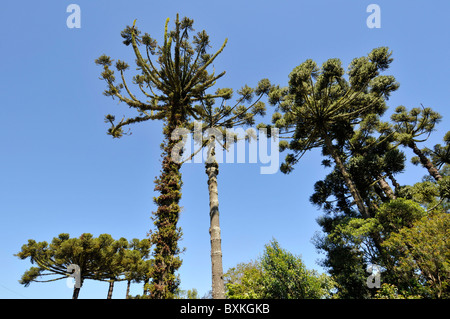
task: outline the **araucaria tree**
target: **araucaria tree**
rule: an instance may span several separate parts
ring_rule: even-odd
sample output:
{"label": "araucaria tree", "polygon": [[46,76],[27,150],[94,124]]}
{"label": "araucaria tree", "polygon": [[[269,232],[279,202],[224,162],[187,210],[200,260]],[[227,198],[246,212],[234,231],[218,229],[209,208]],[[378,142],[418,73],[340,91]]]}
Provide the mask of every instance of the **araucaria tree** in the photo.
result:
{"label": "araucaria tree", "polygon": [[[107,82],[107,88],[103,94],[118,99],[137,111],[138,115],[132,118],[122,118],[116,125],[114,115],[107,115],[105,121],[112,124],[107,133],[118,139],[124,134],[123,127],[135,123],[151,120],[164,120],[162,151],[162,168],[160,176],[155,181],[156,185],[155,189],[160,194],[154,200],[158,207],[153,217],[156,232],[151,232],[151,240],[154,247],[154,264],[150,273],[152,280],[149,291],[151,298],[160,299],[173,298],[179,282],[175,273],[181,265],[178,243],[182,232],[177,226],[180,210],[179,202],[181,197],[181,164],[173,160],[172,156],[175,146],[181,138],[172,138],[173,132],[186,124],[191,116],[195,116],[199,112],[192,104],[201,99],[205,91],[214,86],[216,80],[223,76],[225,72],[219,74],[209,73],[207,69],[224,48],[227,40],[215,54],[208,54],[207,50],[210,46],[209,37],[205,31],[198,32],[190,43],[189,35],[193,30],[193,20],[184,17],[180,22],[177,14],[174,30],[168,31],[168,18],[166,22],[163,45],[159,45],[148,33],[142,35],[135,25],[127,26],[121,33],[125,45],[131,45],[136,57],[136,65],[139,72],[133,78],[133,82],[139,89],[140,96],[133,92],[127,84],[124,73],[130,66],[119,59],[114,65],[120,74],[121,81],[117,85],[114,71],[110,69],[113,61],[109,56],[102,55],[95,62],[104,67],[102,78]],[[127,94],[121,94],[124,88]],[[145,51],[142,55],[140,47]],[[220,91],[216,96],[221,97]]]}
{"label": "araucaria tree", "polygon": [[[92,234],[86,233],[82,234],[79,238],[70,238],[69,234],[63,233],[54,238],[50,243],[44,241],[40,242],[30,239],[27,244],[23,245],[20,252],[14,255],[23,260],[29,258],[32,264],[37,265],[32,267],[23,274],[20,283],[27,286],[34,282],[50,282],[67,278],[71,274],[68,268],[70,266],[77,266],[79,271],[79,286],[75,284],[72,298],[77,299],[83,283],[86,279],[109,282],[109,286],[107,298],[110,299],[112,295],[113,286],[116,281],[120,281],[128,279],[130,273],[135,272],[135,267],[130,263],[125,261],[125,257],[131,255],[138,243],[141,248],[141,253],[135,261],[136,264],[151,263],[147,260],[148,254],[144,251],[149,249],[148,239],[141,240],[133,239],[131,246],[126,239],[122,238],[115,240],[108,234],[101,234],[98,238],[94,238]],[[135,281],[141,281],[141,278],[134,277]]]}
{"label": "araucaria tree", "polygon": [[[216,145],[219,145],[219,151],[227,149],[240,138],[251,139],[256,133],[251,129],[241,136],[228,129],[242,126],[253,125],[255,116],[265,114],[265,104],[261,101],[262,97],[268,94],[271,86],[269,79],[262,79],[254,89],[246,85],[240,89],[235,103],[229,104],[227,100],[232,98],[233,90],[229,88],[218,89],[215,94],[207,94],[201,99],[196,107],[197,113],[194,117],[196,121],[189,124],[188,128],[194,133],[194,138],[200,146],[198,150],[191,154],[187,159],[191,158],[205,147],[207,148],[207,157],[205,163],[205,171],[208,177],[208,185],[210,204],[210,229],[212,276],[212,295],[214,299],[225,299],[225,288],[223,276],[221,236],[219,217],[219,202],[217,177],[219,173],[219,164],[216,157]],[[222,102],[216,104],[216,100],[219,96]]]}
{"label": "araucaria tree", "polygon": [[308,60],[293,69],[289,76],[289,88],[274,88],[270,94],[271,103],[278,104],[284,114],[275,113],[273,119],[274,125],[288,132],[292,132],[290,142],[282,144],[280,148],[288,148],[291,152],[287,157],[280,169],[285,173],[289,173],[305,152],[320,146],[325,154],[332,157],[347,186],[360,213],[365,218],[371,217],[362,197],[345,165],[345,154],[342,154],[342,143],[353,135],[353,129],[358,124],[368,115],[382,115],[386,109],[385,99],[399,86],[394,77],[389,75],[380,75],[380,72],[386,70],[392,61],[391,52],[384,46],[371,51],[367,56],[353,59],[348,69],[348,80],[344,77],[345,71],[339,59],[328,59],[320,69],[313,60]]}

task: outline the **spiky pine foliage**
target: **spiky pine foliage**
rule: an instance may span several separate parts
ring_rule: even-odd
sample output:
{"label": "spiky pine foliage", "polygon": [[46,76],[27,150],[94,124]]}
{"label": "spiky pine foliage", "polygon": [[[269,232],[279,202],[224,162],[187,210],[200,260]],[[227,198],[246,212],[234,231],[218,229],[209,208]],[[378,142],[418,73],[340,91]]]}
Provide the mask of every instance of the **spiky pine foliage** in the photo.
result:
{"label": "spiky pine foliage", "polygon": [[394,128],[396,132],[395,139],[402,145],[411,148],[417,156],[412,161],[416,163],[420,162],[438,182],[442,177],[437,169],[429,158],[427,158],[426,153],[419,149],[417,143],[426,141],[435,127],[441,120],[442,116],[428,107],[414,108],[409,111],[403,106],[398,106],[391,118],[394,123]]}
{"label": "spiky pine foliage", "polygon": [[389,75],[380,75],[381,72],[387,69],[392,61],[391,52],[384,46],[371,51],[367,56],[353,59],[348,69],[348,80],[344,78],[345,72],[339,59],[328,59],[320,69],[313,60],[308,60],[293,69],[289,76],[289,88],[273,88],[269,94],[271,104],[277,104],[282,113],[275,113],[272,121],[275,126],[292,135],[288,144],[285,140],[280,146],[281,149],[289,149],[290,151],[280,169],[285,173],[289,173],[305,152],[317,147],[322,147],[324,155],[330,155],[334,160],[344,179],[361,214],[365,217],[369,217],[368,212],[358,191],[355,186],[351,176],[345,168],[343,157],[340,151],[339,144],[352,136],[354,127],[358,124],[368,115],[382,115],[386,109],[385,101],[399,86],[394,77]]}
{"label": "spiky pine foliage", "polygon": [[153,260],[149,259],[151,251],[151,244],[149,239],[147,238],[141,240],[137,239],[130,240],[129,247],[123,259],[123,267],[127,270],[124,275],[127,284],[126,299],[130,298],[130,294],[129,296],[131,282],[144,282],[144,291],[143,295],[147,295],[146,287],[150,279],[149,275],[151,268],[153,264]]}
{"label": "spiky pine foliage", "polygon": [[[120,100],[138,112],[138,116],[121,120],[118,124],[114,124],[115,116],[108,114],[104,120],[112,125],[107,133],[116,138],[123,136],[123,127],[130,124],[151,120],[160,119],[175,121],[182,121],[187,119],[190,115],[194,116],[197,112],[192,103],[201,99],[205,90],[213,86],[216,80],[224,75],[225,71],[217,75],[208,73],[207,68],[222,51],[227,43],[226,39],[221,48],[212,56],[206,52],[210,45],[209,37],[204,30],[193,37],[192,46],[189,42],[189,32],[193,31],[193,20],[186,18],[179,22],[178,14],[175,23],[175,30],[168,32],[168,25],[169,19],[166,20],[163,46],[158,46],[156,41],[146,32],[142,37],[134,22],[132,27],[128,26],[121,32],[125,45],[132,45],[136,58],[136,67],[141,72],[133,77],[133,81],[145,98],[145,101],[140,100],[137,95],[130,90],[125,78],[125,71],[129,69],[129,65],[125,61],[118,60],[114,66],[120,74],[121,82],[116,84],[115,71],[110,69],[114,60],[104,54],[95,60],[96,64],[103,66],[102,78],[108,85],[103,94]],[[142,44],[145,48],[145,59],[139,49]],[[151,59],[153,55],[157,56],[155,64]],[[216,97],[221,97],[227,93],[218,93]],[[125,89],[127,95],[121,93]]]}
{"label": "spiky pine foliage", "polygon": [[[124,263],[124,259],[131,247],[126,239],[122,238],[115,240],[108,234],[102,234],[95,239],[92,234],[86,233],[77,238],[71,238],[66,232],[54,237],[50,243],[45,242],[47,241],[40,242],[30,239],[27,244],[23,245],[20,252],[14,255],[23,260],[29,258],[32,264],[37,265],[32,267],[23,274],[20,283],[27,286],[34,282],[50,282],[63,279],[68,277],[67,267],[74,264],[80,266],[80,274],[81,286],[86,279],[110,282],[110,287],[108,295],[110,297],[114,281],[125,280],[121,278],[131,270],[130,265]],[[73,298],[77,300],[80,288],[74,287]],[[144,255],[140,257],[144,259],[148,257]],[[45,280],[41,279],[42,277],[50,278]],[[140,241],[133,238],[133,242]],[[145,239],[141,242],[145,243]]]}
{"label": "spiky pine foliage", "polygon": [[[151,240],[155,246],[154,255],[154,264],[151,271],[150,297],[160,299],[173,298],[179,284],[175,272],[181,265],[178,242],[181,237],[181,231],[177,226],[180,209],[179,205],[182,184],[180,171],[181,165],[171,158],[173,148],[179,141],[171,138],[175,129],[185,125],[190,117],[198,118],[200,112],[192,104],[202,99],[206,90],[214,86],[216,80],[223,76],[225,72],[216,75],[206,70],[225,47],[227,39],[215,54],[211,55],[206,51],[210,46],[209,37],[205,31],[198,32],[190,42],[189,35],[193,30],[193,20],[184,17],[180,22],[177,14],[174,30],[168,31],[169,18],[166,20],[163,45],[159,46],[156,41],[148,34],[141,35],[134,22],[132,26],[127,26],[121,33],[125,45],[132,46],[136,59],[137,70],[141,72],[133,77],[133,83],[137,86],[144,97],[145,101],[140,100],[131,90],[126,82],[124,72],[130,67],[124,62],[119,60],[115,65],[122,81],[117,85],[114,71],[110,69],[113,61],[110,57],[103,55],[97,59],[96,63],[103,66],[102,78],[107,82],[107,88],[103,94],[118,99],[137,111],[139,116],[131,118],[122,118],[116,125],[114,115],[107,115],[104,120],[112,125],[107,133],[118,139],[124,134],[123,127],[130,124],[151,120],[163,120],[165,125],[163,131],[165,141],[161,144],[162,154],[162,168],[160,177],[155,180],[156,185],[155,190],[161,194],[154,200],[158,207],[157,211],[153,213],[154,224],[157,228],[156,232],[150,232]],[[226,96],[228,92],[219,92],[212,97]],[[144,48],[144,57],[140,50],[140,46]],[[122,94],[124,88],[127,95]],[[157,58],[152,62],[152,56]]]}

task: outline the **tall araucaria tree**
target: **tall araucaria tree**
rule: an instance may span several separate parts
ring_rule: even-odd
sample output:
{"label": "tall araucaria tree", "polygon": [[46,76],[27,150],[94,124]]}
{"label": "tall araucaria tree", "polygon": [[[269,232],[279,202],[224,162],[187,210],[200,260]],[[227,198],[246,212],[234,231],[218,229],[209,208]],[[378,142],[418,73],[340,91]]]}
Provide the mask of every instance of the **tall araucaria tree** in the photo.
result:
{"label": "tall araucaria tree", "polygon": [[[189,35],[193,30],[193,20],[184,17],[180,22],[177,14],[174,30],[168,31],[168,18],[166,22],[163,45],[159,45],[148,33],[142,35],[135,25],[129,26],[121,33],[125,45],[131,45],[135,54],[137,68],[140,73],[133,77],[133,82],[140,92],[144,100],[138,98],[127,84],[124,73],[130,66],[119,59],[114,66],[120,74],[121,82],[116,85],[114,71],[110,69],[113,60],[105,54],[98,58],[95,63],[103,66],[102,78],[107,82],[107,89],[104,94],[118,99],[137,111],[138,115],[132,118],[122,118],[118,124],[114,123],[115,119],[113,115],[106,115],[106,121],[112,123],[108,133],[117,139],[124,134],[123,127],[135,123],[151,120],[164,120],[162,151],[162,168],[160,176],[155,181],[156,185],[155,190],[161,194],[154,200],[158,207],[153,218],[157,230],[149,234],[154,247],[154,264],[151,271],[150,296],[156,299],[173,298],[179,283],[175,273],[181,265],[178,242],[181,237],[181,230],[177,226],[180,210],[179,202],[181,197],[181,164],[172,160],[172,151],[180,139],[172,139],[173,132],[187,122],[191,116],[195,116],[198,111],[193,107],[193,103],[200,100],[206,90],[214,86],[217,79],[223,76],[225,72],[215,75],[214,71],[210,74],[207,69],[226,46],[227,39],[215,54],[211,55],[206,52],[210,45],[209,37],[205,31],[198,32],[190,43]],[[139,48],[144,48],[144,57]],[[124,88],[127,95],[121,93]],[[222,96],[219,92],[216,97]],[[157,57],[152,61],[153,56]]]}
{"label": "tall araucaria tree", "polygon": [[[214,299],[225,299],[225,288],[223,276],[221,238],[221,234],[219,218],[219,205],[217,177],[219,173],[219,164],[216,157],[216,147],[217,143],[224,151],[240,138],[249,139],[256,137],[255,132],[251,129],[242,136],[229,129],[244,126],[255,125],[254,116],[265,114],[265,104],[260,99],[268,93],[271,87],[269,79],[259,81],[258,86],[254,89],[246,85],[237,92],[239,96],[234,104],[228,104],[227,100],[232,98],[233,90],[228,88],[218,89],[215,94],[205,94],[196,107],[197,113],[195,117],[196,122],[191,122],[185,132],[193,132],[194,138],[200,147],[185,160],[189,160],[205,147],[207,151],[205,163],[205,171],[208,177],[208,186],[210,205],[210,226],[209,230],[211,246],[212,280],[212,295]],[[218,95],[221,99],[220,103],[215,104]],[[256,99],[252,99],[256,94]]]}
{"label": "tall araucaria tree", "polygon": [[290,142],[280,143],[280,149],[288,148],[291,152],[287,157],[280,169],[285,173],[289,173],[305,152],[317,147],[321,147],[324,154],[332,157],[344,180],[361,215],[365,218],[371,217],[362,197],[345,165],[345,156],[342,152],[342,144],[354,134],[354,128],[368,115],[382,115],[386,109],[385,101],[399,86],[394,77],[389,75],[380,75],[380,72],[386,70],[392,61],[391,53],[385,46],[373,50],[366,56],[353,59],[348,68],[348,80],[344,77],[345,71],[339,59],[329,59],[319,68],[315,62],[309,59],[293,69],[289,76],[289,88],[275,88],[271,90],[269,97],[272,104],[277,104],[283,113],[274,113],[272,120],[273,124],[281,129],[286,133],[293,133],[290,137]]}
{"label": "tall araucaria tree", "polygon": [[445,145],[437,144],[433,147],[433,150],[427,149],[425,149],[426,155],[432,156],[431,157],[432,161],[436,168],[440,169],[440,168],[446,164],[449,165],[450,163],[450,131],[448,131],[444,136],[443,140],[444,140]]}

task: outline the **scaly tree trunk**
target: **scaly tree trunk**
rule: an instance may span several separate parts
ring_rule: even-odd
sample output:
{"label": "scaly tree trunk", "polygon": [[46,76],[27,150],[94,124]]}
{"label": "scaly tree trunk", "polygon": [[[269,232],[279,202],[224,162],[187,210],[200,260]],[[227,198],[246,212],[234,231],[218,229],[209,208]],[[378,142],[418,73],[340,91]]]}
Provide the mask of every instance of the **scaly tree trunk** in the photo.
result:
{"label": "scaly tree trunk", "polygon": [[333,145],[331,139],[325,132],[324,137],[325,145],[328,151],[332,156],[337,166],[340,171],[349,190],[357,206],[359,211],[365,219],[370,217],[368,210],[363,201],[360,195],[358,190],[352,180],[350,175],[346,169],[336,149]]}
{"label": "scaly tree trunk", "polygon": [[74,287],[72,299],[78,299],[80,288],[76,288]]}
{"label": "scaly tree trunk", "polygon": [[80,278],[81,281],[80,286],[81,287],[76,288],[78,287],[74,287],[72,299],[78,299],[79,293],[81,288],[83,284],[83,278]]}
{"label": "scaly tree trunk", "polygon": [[112,299],[112,296],[114,284],[114,280],[112,278],[109,282],[109,287],[107,297],[107,299]]}
{"label": "scaly tree trunk", "polygon": [[394,187],[395,191],[396,192],[400,187],[400,185],[391,173],[389,173],[388,176],[392,183]]}
{"label": "scaly tree trunk", "polygon": [[442,177],[439,172],[434,166],[430,160],[426,157],[420,149],[419,149],[414,141],[411,141],[408,145],[419,158],[419,159],[421,163],[428,171],[431,176],[437,181],[441,180],[443,178]]}
{"label": "scaly tree trunk", "polygon": [[208,154],[206,164],[206,173],[208,177],[208,183],[210,206],[210,229],[209,229],[211,245],[212,280],[212,293],[213,299],[225,299],[225,290],[223,276],[221,241],[220,225],[219,220],[219,204],[218,197],[217,176],[219,172],[218,168],[218,164],[215,157],[215,148],[214,144],[216,140],[212,137],[208,146]]}
{"label": "scaly tree trunk", "polygon": [[179,140],[172,140],[171,137],[174,130],[178,127],[179,122],[176,109],[173,106],[172,117],[164,128],[165,139],[161,147],[163,149],[162,156],[163,157],[161,174],[159,178],[155,180],[156,185],[155,190],[161,194],[154,200],[158,207],[156,212],[153,212],[152,220],[157,228],[156,232],[150,231],[150,238],[153,245],[155,245],[154,252],[154,266],[150,272],[152,280],[149,290],[151,298],[156,299],[173,299],[179,283],[178,279],[175,274],[176,270],[181,266],[181,259],[177,256],[180,252],[178,245],[178,241],[181,237],[181,231],[177,226],[180,210],[179,202],[181,198],[181,186],[182,184],[180,171],[181,165],[172,159],[172,151]]}
{"label": "scaly tree trunk", "polygon": [[386,196],[390,199],[395,199],[396,197],[391,187],[390,186],[382,176],[378,176],[378,183],[380,187],[383,191]]}
{"label": "scaly tree trunk", "polygon": [[131,283],[131,280],[127,280],[127,284],[126,295],[126,299],[129,299],[129,295]]}

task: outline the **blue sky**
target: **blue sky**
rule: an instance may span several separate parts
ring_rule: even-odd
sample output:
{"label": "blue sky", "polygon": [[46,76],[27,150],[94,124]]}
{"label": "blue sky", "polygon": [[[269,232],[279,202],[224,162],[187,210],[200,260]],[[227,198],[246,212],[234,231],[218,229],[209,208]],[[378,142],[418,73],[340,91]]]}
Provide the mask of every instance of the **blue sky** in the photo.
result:
{"label": "blue sky", "polygon": [[[320,64],[330,58],[340,58],[346,67],[353,58],[365,55],[374,47],[387,46],[393,51],[394,61],[389,71],[401,84],[388,102],[390,115],[396,106],[418,107],[422,103],[443,115],[443,120],[427,145],[438,143],[448,129],[450,52],[449,33],[450,2],[444,0],[426,1],[291,1],[122,1],[96,0],[21,1],[5,1],[0,12],[1,60],[0,86],[2,122],[0,140],[0,241],[0,298],[71,298],[72,292],[63,280],[52,283],[34,283],[25,288],[17,282],[31,264],[13,256],[27,240],[47,241],[64,232],[76,237],[85,232],[95,235],[109,233],[115,238],[144,238],[152,225],[150,215],[156,208],[152,200],[155,195],[153,181],[160,169],[161,123],[149,122],[132,126],[132,135],[118,140],[106,135],[107,126],[102,120],[108,112],[120,117],[127,107],[103,95],[104,82],[99,80],[100,69],[93,61],[103,53],[133,64],[134,58],[131,49],[123,45],[120,31],[137,19],[137,26],[158,40],[162,40],[165,18],[175,19],[176,13],[193,18],[196,31],[207,30],[215,51],[227,37],[228,45],[214,63],[216,71],[227,70],[216,86],[237,89],[244,85],[255,86],[261,78],[269,78],[272,83],[286,85],[290,70],[310,57]],[[260,164],[221,164],[219,178],[219,194],[224,272],[238,263],[257,258],[271,239],[276,238],[284,248],[302,257],[308,268],[323,271],[316,262],[321,256],[310,241],[318,228],[316,220],[322,213],[309,203],[315,182],[326,175],[318,151],[305,155],[292,174],[260,175]],[[206,177],[203,164],[188,164],[182,167],[183,181],[182,213],[179,224],[184,234],[179,246],[186,247],[180,274],[182,290],[196,288],[203,296],[211,287],[209,227],[209,207]],[[85,282],[79,298],[106,298],[108,287],[106,283]],[[381,7],[381,29],[371,29],[366,26],[367,6],[373,2]],[[81,7],[81,29],[68,29],[66,7],[73,2]],[[402,183],[415,183],[427,172],[408,164],[408,171],[397,178]],[[125,283],[115,285],[114,298],[125,297]],[[142,293],[142,285],[133,285],[132,294]]]}

